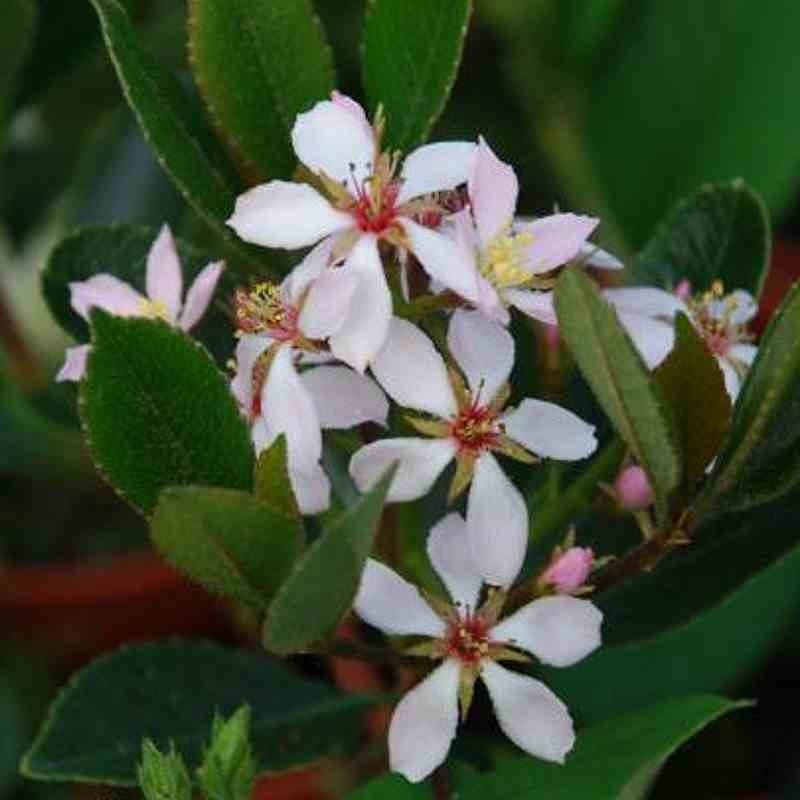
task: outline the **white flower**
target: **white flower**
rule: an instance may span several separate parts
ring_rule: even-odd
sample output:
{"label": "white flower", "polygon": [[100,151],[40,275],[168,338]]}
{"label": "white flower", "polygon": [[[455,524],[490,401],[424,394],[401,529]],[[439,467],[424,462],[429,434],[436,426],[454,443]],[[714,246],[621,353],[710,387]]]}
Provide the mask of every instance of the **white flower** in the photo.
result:
{"label": "white flower", "polygon": [[532,464],[537,459],[530,454],[562,460],[577,460],[592,454],[597,444],[593,427],[558,405],[525,398],[516,409],[503,411],[508,395],[507,382],[514,362],[514,342],[507,330],[485,318],[480,312],[461,309],[452,314],[448,332],[448,348],[466,378],[468,387],[453,370],[449,375],[445,363],[425,334],[408,322],[394,317],[385,345],[373,360],[372,371],[381,386],[399,405],[429,414],[434,418],[407,418],[420,432],[435,438],[390,438],[371,443],[353,454],[349,471],[362,492],[372,486],[392,463],[399,463],[387,498],[393,502],[414,500],[427,493],[450,461],[456,458],[457,468],[451,491],[452,500],[471,483],[467,508],[468,541],[474,558],[489,583],[506,587],[514,577],[508,569],[527,548],[528,514],[524,498],[504,474],[492,452],[498,452]]}
{"label": "white flower", "polygon": [[671,293],[655,287],[632,287],[606,290],[605,294],[617,311],[619,320],[630,336],[649,368],[656,368],[672,350],[674,343],[674,317],[679,311],[686,314],[715,357],[722,371],[729,396],[735,401],[746,373],[758,353],[747,330],[748,323],[756,316],[758,308],[754,298],[746,291],[738,290],[726,295],[720,282],[715,282],[711,289],[684,300],[679,294],[688,294],[688,287],[684,292],[682,281],[680,293]]}
{"label": "white flower", "polygon": [[[164,225],[148,253],[146,272],[146,297],[129,285],[110,274],[101,273],[83,282],[73,282],[69,284],[72,308],[87,321],[91,308],[99,308],[117,316],[159,318],[185,331],[189,330],[201,319],[209,304],[224,266],[222,262],[210,263],[198,274],[181,303],[183,284],[181,266],[175,243],[168,225]],[[78,381],[84,377],[90,345],[81,345],[67,349],[65,363],[56,377],[56,381]]]}
{"label": "white flower", "polygon": [[[325,269],[327,246],[323,244],[314,249],[280,285],[260,284],[250,292],[238,291],[236,297],[236,319],[242,332],[236,351],[236,372],[231,384],[232,391],[252,425],[252,436],[258,453],[270,446],[279,434],[286,435],[290,479],[301,511],[305,514],[321,513],[329,507],[330,483],[321,466],[323,428],[348,428],[371,420],[385,426],[389,402],[374,381],[346,367],[327,363],[332,357],[319,345],[340,322],[330,311],[347,291],[348,281],[339,281],[329,291]],[[310,365],[301,374],[296,370],[297,363]]]}
{"label": "white flower", "polygon": [[[487,688],[501,729],[519,747],[538,758],[561,763],[574,744],[573,724],[565,705],[541,682],[498,665],[497,660],[528,661],[522,650],[551,666],[566,667],[577,663],[600,646],[602,614],[591,602],[564,595],[543,597],[528,604],[498,622],[503,596],[490,590],[487,601],[479,608],[482,578],[463,548],[465,521],[456,513],[446,516],[431,530],[427,547],[430,560],[454,602],[449,608],[434,610],[416,588],[380,562],[368,560],[353,608],[364,621],[390,635],[419,635],[432,640],[410,651],[442,659],[442,663],[401,699],[394,712],[389,731],[390,768],[416,783],[426,777],[445,760],[457,728],[460,702],[462,719],[467,714],[476,678],[481,677]],[[523,560],[508,563],[515,578]]]}
{"label": "white flower", "polygon": [[298,116],[292,131],[292,143],[299,160],[320,179],[325,195],[310,185],[275,180],[251,189],[237,199],[235,210],[228,223],[243,240],[270,247],[300,248],[330,237],[335,245],[331,257],[346,260],[334,273],[334,278],[355,279],[356,287],[339,329],[329,338],[333,355],[362,372],[384,342],[393,304],[378,249],[380,239],[413,253],[430,275],[469,300],[478,300],[477,278],[460,257],[452,240],[418,222],[434,201],[420,199],[435,192],[451,190],[466,182],[474,159],[475,144],[464,142],[437,143],[420,147],[406,158],[399,176],[395,175],[398,159],[380,151],[380,118],[374,130],[359,103],[334,91],[331,100],[317,103],[311,110]]}

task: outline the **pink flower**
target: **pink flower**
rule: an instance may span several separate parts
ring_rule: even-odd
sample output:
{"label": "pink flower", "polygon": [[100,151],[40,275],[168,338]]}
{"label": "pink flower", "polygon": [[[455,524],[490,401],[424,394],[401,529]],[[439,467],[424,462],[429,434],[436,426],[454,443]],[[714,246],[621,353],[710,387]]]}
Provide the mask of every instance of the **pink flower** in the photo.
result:
{"label": "pink flower", "polygon": [[594,551],[590,548],[572,547],[558,554],[542,574],[539,580],[542,585],[551,587],[559,594],[575,594],[585,583],[594,565]]}
{"label": "pink flower", "polygon": [[622,470],[615,481],[614,488],[617,499],[621,507],[627,510],[644,510],[653,504],[654,498],[651,486],[645,471],[641,466],[631,465]]}

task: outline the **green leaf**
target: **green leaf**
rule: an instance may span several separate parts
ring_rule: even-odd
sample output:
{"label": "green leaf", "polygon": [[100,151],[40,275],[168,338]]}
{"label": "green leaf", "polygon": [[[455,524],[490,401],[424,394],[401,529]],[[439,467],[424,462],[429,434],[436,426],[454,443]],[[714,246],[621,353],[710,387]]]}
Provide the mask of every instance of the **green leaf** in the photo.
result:
{"label": "green leaf", "polygon": [[800,329],[800,284],[796,284],[784,300],[761,339],[757,357],[749,372],[736,403],[732,425],[704,494],[699,503],[701,513],[712,511],[728,512],[749,508],[785,494],[800,483]]}
{"label": "green leaf", "polygon": [[92,312],[93,337],[87,375],[80,386],[80,413],[96,465],[116,490],[145,514],[153,512],[161,490],[169,486],[200,485],[251,490],[254,458],[249,431],[230,392],[227,382],[203,347],[183,333],[162,322],[138,318],[118,318],[97,310]]}
{"label": "green leaf", "polygon": [[680,202],[667,216],[648,243],[633,261],[628,272],[629,282],[656,285],[671,291],[681,279],[688,279],[694,292],[705,291],[717,280],[721,280],[726,290],[744,289],[758,298],[770,263],[770,232],[767,212],[761,199],[741,179],[729,183],[707,185]]}
{"label": "green leaf", "polygon": [[203,762],[197,773],[204,796],[209,800],[251,800],[253,791],[256,769],[250,741],[251,710],[249,705],[243,705],[227,720],[216,714],[213,724],[211,741],[204,754]]}
{"label": "green leaf", "polygon": [[282,665],[254,651],[231,650],[207,641],[176,641],[125,647],[96,661],[76,674],[56,698],[38,735],[23,760],[22,771],[28,777],[41,780],[134,785],[141,742],[147,736],[164,752],[172,741],[192,770],[201,764],[203,749],[216,714],[229,715],[246,702],[252,710],[251,739],[259,770],[282,770],[349,749],[359,734],[360,715],[369,703],[362,697],[343,694],[323,684],[297,676]]}
{"label": "green leaf", "polygon": [[142,745],[142,753],[141,762],[137,769],[137,782],[146,800],[192,800],[192,782],[185,764],[180,754],[175,749],[173,742],[168,752],[162,753],[150,739],[145,739]]}
{"label": "green leaf", "polygon": [[621,714],[601,723],[578,731],[575,748],[563,765],[551,764],[528,756],[509,758],[491,772],[477,776],[471,775],[469,781],[459,788],[458,796],[464,800],[509,800],[513,798],[542,797],[549,800],[642,800],[646,795],[643,774],[651,778],[663,762],[681,745],[717,718],[747,704],[709,695],[700,695],[681,698],[649,707],[630,714]]}
{"label": "green leaf", "polygon": [[268,448],[261,452],[256,463],[253,492],[256,498],[263,504],[283,516],[297,521],[298,530],[302,531],[301,515],[292,486],[288,470],[288,455],[286,438],[282,433]]}
{"label": "green leaf", "polygon": [[314,102],[328,97],[335,86],[331,51],[310,0],[190,0],[189,46],[191,63],[196,80],[221,133],[254,179],[290,177],[296,162],[290,140],[290,133],[298,113],[308,110]]}
{"label": "green leaf", "polygon": [[151,523],[151,534],[155,545],[169,563],[210,591],[226,596],[258,609],[263,609],[289,573],[303,546],[304,533],[301,521],[269,508],[247,493],[234,490],[199,487],[170,488],[162,492]]}
{"label": "green leaf", "polygon": [[6,129],[11,108],[17,88],[17,78],[31,51],[37,20],[37,8],[33,0],[6,0],[3,9],[3,23],[0,27],[0,151],[4,149]]}
{"label": "green leaf", "polygon": [[707,466],[718,452],[730,420],[731,402],[725,387],[723,374],[715,358],[688,318],[681,313],[676,320],[676,341],[673,350],[655,371],[654,376],[673,410],[679,436],[683,465],[683,486],[687,493],[691,491],[697,481],[703,477]]}
{"label": "green leaf", "polygon": [[434,794],[429,782],[413,784],[397,774],[387,774],[373,780],[347,796],[347,800],[435,800]]}
{"label": "green leaf", "polygon": [[370,106],[374,110],[382,103],[386,114],[386,145],[392,149],[407,150],[423,142],[443,109],[457,74],[471,11],[471,0],[419,0],[411,6],[403,0],[371,0],[366,13],[363,54],[363,80]]}
{"label": "green leaf", "polygon": [[371,551],[393,472],[393,468],[366,494],[329,524],[303,557],[297,562],[291,575],[278,592],[268,612],[263,629],[263,641],[268,650],[281,654],[299,652],[319,642],[332,633],[343,617],[350,609],[357,590],[365,562]]}
{"label": "green leaf", "polygon": [[669,494],[680,483],[681,466],[673,420],[657,386],[651,378],[640,356],[619,323],[614,310],[587,276],[578,270],[564,270],[555,291],[555,303],[561,334],[600,404],[619,434],[648,474],[655,496],[660,518],[664,520],[667,515]]}

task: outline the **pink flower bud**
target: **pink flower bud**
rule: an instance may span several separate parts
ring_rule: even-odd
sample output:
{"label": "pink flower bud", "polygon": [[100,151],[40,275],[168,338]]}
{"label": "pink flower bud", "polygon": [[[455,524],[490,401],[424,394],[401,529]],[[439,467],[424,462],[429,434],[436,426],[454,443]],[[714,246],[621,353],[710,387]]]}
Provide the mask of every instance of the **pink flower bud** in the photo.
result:
{"label": "pink flower bud", "polygon": [[560,348],[560,342],[561,340],[559,327],[558,325],[546,324],[545,329],[545,342],[549,351],[554,352],[558,352]]}
{"label": "pink flower bud", "polygon": [[653,504],[654,499],[649,480],[643,468],[637,465],[625,467],[618,475],[614,487],[619,505],[625,510],[644,510]]}
{"label": "pink flower bud", "polygon": [[674,288],[674,294],[680,299],[685,301],[691,296],[691,285],[688,279],[683,278]]}
{"label": "pink flower bud", "polygon": [[572,594],[584,585],[592,568],[594,560],[594,554],[592,548],[572,547],[555,557],[539,579],[541,584],[552,587],[558,594]]}

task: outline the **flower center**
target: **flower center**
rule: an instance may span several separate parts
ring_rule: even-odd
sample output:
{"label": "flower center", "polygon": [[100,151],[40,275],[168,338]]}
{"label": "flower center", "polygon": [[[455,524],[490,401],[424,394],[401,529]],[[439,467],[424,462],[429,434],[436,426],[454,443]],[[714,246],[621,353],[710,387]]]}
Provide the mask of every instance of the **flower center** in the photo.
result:
{"label": "flower center", "polygon": [[265,333],[279,341],[290,341],[298,336],[297,322],[299,314],[298,308],[283,302],[279,285],[264,282],[258,284],[249,292],[240,289],[236,290],[234,299],[235,317],[238,328],[242,332],[252,334]]}
{"label": "flower center", "polygon": [[465,617],[452,622],[448,628],[446,640],[447,656],[459,659],[463,664],[474,665],[490,655],[489,626],[480,615],[467,612]]}
{"label": "flower center", "polygon": [[696,327],[714,355],[725,356],[731,346],[750,338],[747,332],[747,323],[740,320],[740,298],[733,294],[726,295],[721,281],[715,281],[709,290],[687,300],[688,306]]}
{"label": "flower center", "polygon": [[455,439],[461,452],[467,451],[473,453],[494,448],[498,446],[501,433],[496,411],[490,407],[480,405],[475,401],[460,409],[450,428],[450,436]]}
{"label": "flower center", "polygon": [[504,232],[495,237],[486,249],[480,267],[482,274],[494,287],[499,289],[523,286],[529,284],[534,276],[525,268],[526,258],[525,250],[530,247],[533,242],[533,236],[529,233],[516,233]]}
{"label": "flower center", "polygon": [[360,183],[353,174],[351,181],[354,190],[353,203],[350,209],[358,227],[362,232],[380,234],[392,226],[397,215],[396,201],[400,190],[401,182],[394,178],[399,156],[382,153],[377,158],[371,175]]}
{"label": "flower center", "polygon": [[170,322],[169,312],[164,302],[157,300],[151,300],[143,297],[140,303],[139,312],[140,316],[149,319],[160,319],[167,322]]}

